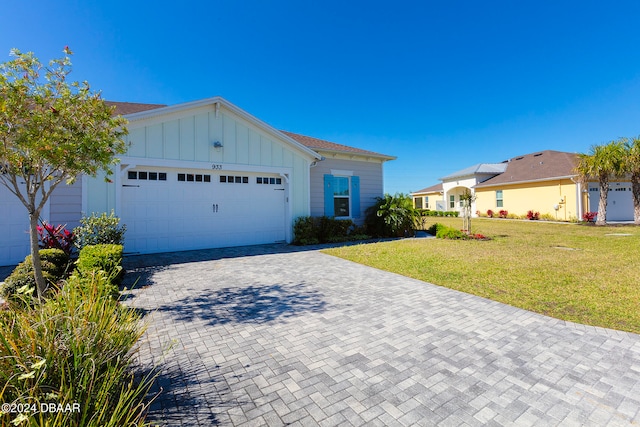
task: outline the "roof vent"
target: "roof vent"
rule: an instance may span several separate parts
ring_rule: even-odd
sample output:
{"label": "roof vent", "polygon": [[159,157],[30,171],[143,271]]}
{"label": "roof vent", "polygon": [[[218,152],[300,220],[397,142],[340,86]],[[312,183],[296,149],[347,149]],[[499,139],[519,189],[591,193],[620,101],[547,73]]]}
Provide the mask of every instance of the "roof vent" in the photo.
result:
{"label": "roof vent", "polygon": [[534,157],[537,157],[542,155],[544,153],[538,153],[534,154]]}
{"label": "roof vent", "polygon": [[514,159],[516,160],[520,160],[524,158],[522,155],[521,157],[518,157]]}

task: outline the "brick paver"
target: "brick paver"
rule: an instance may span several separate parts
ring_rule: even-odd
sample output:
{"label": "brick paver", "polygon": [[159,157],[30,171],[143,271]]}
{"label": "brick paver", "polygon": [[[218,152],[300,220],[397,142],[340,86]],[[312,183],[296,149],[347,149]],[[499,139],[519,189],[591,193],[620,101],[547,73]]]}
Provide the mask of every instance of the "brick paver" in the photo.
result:
{"label": "brick paver", "polygon": [[335,425],[524,425],[634,425],[640,422],[640,335],[564,322],[480,298],[342,260],[313,250],[297,251],[283,245],[202,251],[127,258],[128,282],[139,276],[142,287],[130,291],[127,303],[144,311],[148,329],[140,347],[139,361],[146,366],[158,365],[160,373],[154,391],[160,393],[151,408],[150,419],[162,425],[180,426]]}

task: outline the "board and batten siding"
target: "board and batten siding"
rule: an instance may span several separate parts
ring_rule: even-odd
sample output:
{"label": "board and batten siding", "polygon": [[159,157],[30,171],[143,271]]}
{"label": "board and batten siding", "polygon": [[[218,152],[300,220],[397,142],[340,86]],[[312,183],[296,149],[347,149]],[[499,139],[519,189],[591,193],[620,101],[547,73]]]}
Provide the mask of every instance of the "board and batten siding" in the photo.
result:
{"label": "board and batten siding", "polygon": [[61,224],[65,224],[68,231],[80,225],[80,220],[82,213],[82,179],[78,178],[73,184],[69,185],[62,183],[55,188],[50,197],[50,206],[49,223],[56,225]]}
{"label": "board and batten siding", "polygon": [[331,173],[332,170],[341,170],[352,171],[354,176],[360,176],[360,212],[361,214],[359,218],[353,218],[354,222],[359,225],[363,224],[367,208],[375,204],[377,198],[383,196],[383,165],[381,161],[363,161],[330,158],[325,158],[325,160],[319,161],[315,167],[311,168],[311,216],[323,216],[325,213],[324,206],[324,185],[323,176]]}
{"label": "board and batten siding", "polygon": [[[293,218],[303,215],[309,215],[309,166],[311,161],[306,154],[270,133],[239,116],[222,104],[217,111],[213,104],[184,110],[174,111],[140,120],[133,120],[128,124],[129,133],[126,138],[129,148],[125,156],[129,158],[160,159],[166,166],[166,161],[176,161],[180,168],[189,167],[187,162],[218,164],[222,166],[221,173],[227,165],[246,165],[248,169],[279,168],[290,170],[289,183],[289,194]],[[105,184],[101,176],[87,183],[87,211],[92,212],[107,212],[116,208],[115,203],[116,193],[114,184]],[[216,140],[222,144],[221,148],[214,148]],[[258,209],[250,204],[247,200],[247,209]]]}

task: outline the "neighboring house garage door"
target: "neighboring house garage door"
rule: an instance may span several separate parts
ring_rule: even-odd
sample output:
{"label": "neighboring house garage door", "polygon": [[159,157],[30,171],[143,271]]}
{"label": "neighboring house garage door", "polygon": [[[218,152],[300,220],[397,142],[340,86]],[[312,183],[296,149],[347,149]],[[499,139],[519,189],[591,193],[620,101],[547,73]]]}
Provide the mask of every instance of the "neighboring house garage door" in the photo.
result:
{"label": "neighboring house garage door", "polygon": [[29,252],[29,223],[27,210],[18,198],[13,194],[4,186],[0,184],[0,215],[2,226],[2,240],[0,244],[0,266],[13,265],[22,261]]}
{"label": "neighboring house garage door", "polygon": [[[611,182],[607,198],[607,221],[629,221],[633,220],[633,204],[631,188],[631,184],[626,182]],[[589,183],[590,206],[590,210],[594,212],[598,212],[599,194],[599,187],[597,183]]]}
{"label": "neighboring house garage door", "polygon": [[121,214],[121,222],[127,226],[125,237],[125,251],[144,253],[271,243],[285,240],[285,193],[284,179],[278,175],[234,172],[214,173],[210,170],[185,170],[149,168],[128,170],[123,179]]}

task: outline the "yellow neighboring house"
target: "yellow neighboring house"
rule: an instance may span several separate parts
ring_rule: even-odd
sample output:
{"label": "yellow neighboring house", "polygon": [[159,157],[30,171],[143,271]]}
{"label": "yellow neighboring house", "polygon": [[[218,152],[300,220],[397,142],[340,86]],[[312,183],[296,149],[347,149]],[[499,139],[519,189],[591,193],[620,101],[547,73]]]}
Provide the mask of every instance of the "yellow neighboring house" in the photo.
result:
{"label": "yellow neighboring house", "polygon": [[[592,180],[585,185],[580,183],[574,171],[578,158],[576,153],[547,150],[516,157],[499,163],[486,163],[478,164],[451,174],[440,179],[442,183],[411,193],[416,208],[445,211],[461,210],[460,195],[469,190],[477,197],[471,209],[477,215],[486,216],[488,211],[492,211],[494,216],[498,216],[501,210],[522,217],[532,210],[547,218],[565,221],[581,219],[585,211],[597,211],[599,196],[598,181]],[[633,221],[633,208],[630,183],[625,179],[611,182],[607,206],[607,221]]]}
{"label": "yellow neighboring house", "polygon": [[516,157],[507,161],[504,172],[474,186],[476,197],[476,210],[482,215],[486,215],[488,210],[492,210],[497,217],[500,210],[505,210],[512,214],[524,216],[531,210],[552,219],[564,221],[581,218],[583,213],[583,186],[579,183],[574,170],[577,163],[577,154],[549,150]]}
{"label": "yellow neighboring house", "polygon": [[[498,216],[501,210],[523,218],[531,210],[548,219],[556,219],[562,221],[581,219],[586,211],[597,212],[599,199],[599,184],[594,177],[585,184],[580,183],[574,170],[579,156],[574,153],[547,150],[516,157],[499,163],[483,163],[474,165],[441,178],[442,183],[411,193],[415,207],[441,211],[461,211],[460,196],[468,190],[477,197],[471,211],[476,215],[486,216],[489,210],[493,211],[494,216]],[[628,178],[611,180],[607,201],[607,221],[633,221],[633,206],[631,186]]]}

